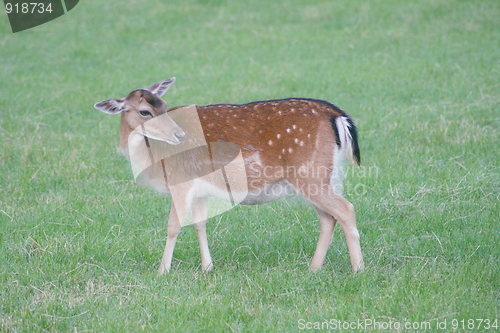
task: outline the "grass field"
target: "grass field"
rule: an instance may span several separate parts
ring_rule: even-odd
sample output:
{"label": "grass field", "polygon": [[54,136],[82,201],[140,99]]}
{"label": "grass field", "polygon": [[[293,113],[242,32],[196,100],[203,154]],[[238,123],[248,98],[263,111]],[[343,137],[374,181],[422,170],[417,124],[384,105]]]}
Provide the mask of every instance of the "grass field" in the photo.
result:
{"label": "grass field", "polygon": [[[500,319],[500,4],[497,0],[325,1],[286,0],[282,1],[83,1],[60,19],[13,35],[5,14],[0,14],[0,332],[136,332],[140,331],[175,332],[294,332],[316,327],[326,331],[436,332],[500,331]],[[195,228],[184,227],[176,247],[172,273],[158,278],[157,271],[164,244],[170,199],[136,186],[128,163],[118,150],[119,117],[105,115],[92,108],[95,101],[123,97],[127,92],[173,76],[178,80],[164,97],[170,105],[232,103],[297,96],[325,99],[345,109],[358,123],[363,169],[349,168],[344,195],[355,205],[367,270],[357,275],[351,272],[344,235],[338,226],[323,269],[315,274],[307,270],[319,235],[318,217],[305,201],[295,198],[266,205],[238,207],[208,222],[208,232],[215,268],[211,274],[202,274]]]}

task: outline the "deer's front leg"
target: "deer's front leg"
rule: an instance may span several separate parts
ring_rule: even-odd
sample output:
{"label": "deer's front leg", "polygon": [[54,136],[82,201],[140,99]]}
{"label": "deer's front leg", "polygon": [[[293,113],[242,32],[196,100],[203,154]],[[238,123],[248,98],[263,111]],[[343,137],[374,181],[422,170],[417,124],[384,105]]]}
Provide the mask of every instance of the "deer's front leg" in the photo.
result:
{"label": "deer's front leg", "polygon": [[178,234],[179,234],[182,224],[187,216],[187,212],[182,212],[186,209],[181,210],[181,215],[180,217],[177,209],[172,199],[172,203],[168,223],[168,228],[167,239],[163,255],[159,269],[159,276],[170,270],[172,261],[173,253]]}
{"label": "deer's front leg", "polygon": [[208,214],[208,197],[194,199],[192,207],[192,214],[195,228],[197,232],[199,243],[202,265],[203,271],[208,272],[212,270],[213,266],[211,257],[208,245],[206,230],[206,226]]}

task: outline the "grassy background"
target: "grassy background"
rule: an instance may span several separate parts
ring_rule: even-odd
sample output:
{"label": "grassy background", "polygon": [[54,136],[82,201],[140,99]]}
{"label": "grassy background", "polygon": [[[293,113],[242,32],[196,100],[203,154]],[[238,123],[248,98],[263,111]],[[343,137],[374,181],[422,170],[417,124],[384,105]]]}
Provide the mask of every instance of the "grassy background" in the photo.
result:
{"label": "grassy background", "polygon": [[[229,331],[299,331],[299,318],[308,322],[374,320],[381,322],[430,322],[433,329],[446,319],[449,332],[452,319],[500,319],[499,165],[500,87],[500,4],[497,0],[327,1],[286,0],[282,1],[85,1],[53,22],[12,35],[6,15],[0,17],[0,330],[8,332],[60,331]],[[345,195],[355,205],[367,270],[361,274],[351,274],[343,232],[338,227],[323,270],[313,274],[307,270],[319,233],[318,218],[305,202],[295,199],[254,207],[239,207],[208,222],[209,240],[216,267],[212,274],[200,273],[198,244],[192,227],[184,228],[175,251],[173,273],[162,277],[155,276],[166,234],[169,199],[135,186],[127,161],[118,152],[118,118],[94,111],[92,104],[103,99],[123,97],[127,92],[173,76],[179,79],[165,97],[170,105],[240,102],[296,96],[330,100],[352,114],[359,128],[363,170],[349,169]]]}

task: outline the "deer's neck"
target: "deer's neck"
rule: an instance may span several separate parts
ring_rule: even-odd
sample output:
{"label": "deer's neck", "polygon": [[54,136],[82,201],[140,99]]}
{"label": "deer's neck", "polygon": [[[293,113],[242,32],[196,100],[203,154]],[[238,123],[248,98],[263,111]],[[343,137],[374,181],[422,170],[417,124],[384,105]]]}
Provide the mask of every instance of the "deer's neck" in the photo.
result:
{"label": "deer's neck", "polygon": [[122,111],[121,117],[120,134],[120,147],[122,152],[125,156],[126,158],[130,160],[130,157],[128,143],[129,137],[133,130],[128,124],[125,120],[125,115]]}

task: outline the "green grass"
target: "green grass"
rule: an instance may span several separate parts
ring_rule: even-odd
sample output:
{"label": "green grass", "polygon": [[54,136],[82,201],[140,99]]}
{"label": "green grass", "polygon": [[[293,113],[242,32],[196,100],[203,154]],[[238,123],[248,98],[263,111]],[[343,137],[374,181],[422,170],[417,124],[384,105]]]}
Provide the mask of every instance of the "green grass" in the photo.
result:
{"label": "green grass", "polygon": [[[336,319],[349,322],[368,319],[380,322],[430,322],[435,332],[437,323],[447,320],[447,331],[452,331],[452,320],[500,319],[500,245],[499,238],[500,194],[500,4],[497,0],[339,1],[201,1],[82,1],[70,13],[41,26],[12,35],[6,15],[0,15],[0,326],[1,332],[72,331],[118,332],[122,331],[245,332],[300,331],[299,319],[312,323]],[[338,227],[323,270],[314,274],[307,270],[319,233],[318,218],[307,204],[297,198],[256,207],[238,207],[210,221],[207,229],[216,270],[210,274],[202,274],[196,235],[192,227],[184,227],[174,254],[173,272],[163,277],[156,275],[165,240],[169,199],[135,185],[128,163],[118,152],[118,118],[95,111],[92,104],[173,76],[179,79],[164,98],[172,105],[245,102],[294,96],[326,99],[352,114],[359,128],[363,170],[349,169],[345,195],[355,206],[367,270],[359,275],[351,273],[344,235]],[[425,331],[381,328],[372,331]]]}

